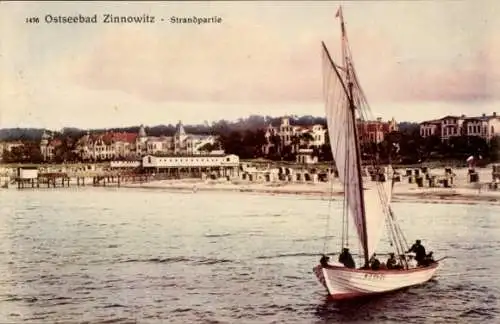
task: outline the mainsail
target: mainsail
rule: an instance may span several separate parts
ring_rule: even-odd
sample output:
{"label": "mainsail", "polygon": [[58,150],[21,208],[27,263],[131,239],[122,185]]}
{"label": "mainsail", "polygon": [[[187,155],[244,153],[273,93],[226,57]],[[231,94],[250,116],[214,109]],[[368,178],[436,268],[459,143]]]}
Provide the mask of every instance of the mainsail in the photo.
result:
{"label": "mainsail", "polygon": [[365,252],[367,254],[367,238],[363,196],[361,188],[362,185],[360,169],[357,165],[359,160],[356,136],[355,138],[356,128],[355,121],[351,97],[338,69],[333,62],[324,43],[323,44],[323,78],[327,125],[332,153],[339,176],[339,180],[344,186],[348,207],[349,213],[355,224],[359,238]]}
{"label": "mainsail", "polygon": [[375,252],[383,230],[386,216],[390,214],[390,202],[392,191],[392,184],[386,171],[385,176],[386,181],[363,184],[359,143],[359,135],[357,131],[356,120],[365,118],[369,110],[368,104],[360,85],[354,68],[347,39],[341,9],[336,16],[340,15],[342,31],[342,50],[343,66],[339,66],[334,63],[324,43],[322,44],[323,80],[326,113],[329,137],[332,153],[337,169],[340,181],[344,186],[344,194],[346,198],[346,210],[348,217],[353,220],[363,251],[365,262]]}

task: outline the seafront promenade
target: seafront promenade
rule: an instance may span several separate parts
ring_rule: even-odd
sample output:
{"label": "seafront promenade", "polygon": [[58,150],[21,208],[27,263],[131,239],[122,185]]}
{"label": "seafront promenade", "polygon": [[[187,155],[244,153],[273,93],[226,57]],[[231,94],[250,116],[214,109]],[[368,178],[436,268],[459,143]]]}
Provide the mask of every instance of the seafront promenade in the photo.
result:
{"label": "seafront promenade", "polygon": [[[27,182],[22,188],[29,189],[42,189],[58,187],[91,186],[112,186],[126,188],[156,189],[171,191],[188,191],[194,193],[200,191],[252,192],[262,194],[289,194],[321,197],[326,199],[331,196],[341,198],[343,194],[342,185],[331,170],[327,178],[321,177],[326,171],[313,167],[298,169],[287,167],[271,168],[244,162],[238,176],[226,177],[212,173],[197,174],[195,178],[188,175],[171,177],[165,174],[153,174],[135,173],[128,170],[113,170],[103,165],[80,165],[76,166],[46,165],[40,169],[40,175],[37,180],[51,176],[59,176],[59,182],[42,181],[38,186],[33,182]],[[448,203],[477,203],[500,204],[500,191],[497,184],[493,179],[493,166],[475,169],[477,181],[472,183],[469,168],[457,168],[453,169],[445,168],[401,168],[396,170],[399,175],[399,181],[395,183],[393,201],[418,201]],[[0,168],[0,183],[4,186],[6,182],[9,188],[17,188],[14,169]],[[370,175],[366,172],[365,177],[370,182]]]}
{"label": "seafront promenade", "polygon": [[[143,183],[121,185],[124,188],[138,188],[156,190],[195,192],[202,191],[241,192],[252,192],[257,194],[284,195],[300,195],[316,197],[327,199],[331,196],[335,199],[343,199],[343,189],[340,182],[334,178],[332,182],[319,182],[305,181],[301,182],[277,181],[270,182],[264,181],[255,181],[236,179],[228,181],[223,179],[217,180],[210,180],[190,179],[155,181]],[[485,168],[478,171],[480,179],[486,179],[482,182],[472,183],[468,182],[468,168],[454,170],[455,176],[453,183],[450,187],[430,187],[426,186],[420,187],[415,182],[409,183],[408,177],[403,176],[401,181],[396,183],[394,187],[393,201],[440,203],[485,204],[500,205],[500,190],[490,189],[490,181],[485,181],[491,179],[491,168]],[[444,169],[430,169],[432,173],[444,173]]]}

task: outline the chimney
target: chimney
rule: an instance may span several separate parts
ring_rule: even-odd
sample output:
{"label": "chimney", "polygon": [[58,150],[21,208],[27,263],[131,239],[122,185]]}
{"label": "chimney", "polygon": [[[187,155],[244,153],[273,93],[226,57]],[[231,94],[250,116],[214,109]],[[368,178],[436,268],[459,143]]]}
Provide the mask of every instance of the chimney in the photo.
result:
{"label": "chimney", "polygon": [[493,117],[496,117],[497,116],[496,112],[493,112]]}
{"label": "chimney", "polygon": [[484,113],[483,112],[482,117],[486,117],[486,114]]}
{"label": "chimney", "polygon": [[464,113],[463,115],[462,113],[461,118],[465,118],[466,117]]}

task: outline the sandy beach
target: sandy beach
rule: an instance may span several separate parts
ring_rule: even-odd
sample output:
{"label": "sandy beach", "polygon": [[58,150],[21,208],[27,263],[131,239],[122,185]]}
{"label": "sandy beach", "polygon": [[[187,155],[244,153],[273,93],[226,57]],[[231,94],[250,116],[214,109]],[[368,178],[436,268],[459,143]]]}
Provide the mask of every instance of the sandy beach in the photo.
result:
{"label": "sandy beach", "polygon": [[[333,183],[325,182],[253,182],[242,180],[216,180],[184,179],[182,180],[164,180],[145,183],[122,184],[122,188],[134,188],[176,190],[195,192],[204,191],[252,192],[263,194],[286,194],[316,196],[327,199],[330,194],[334,197],[341,199],[343,195],[342,185],[336,178]],[[401,182],[396,183],[394,188],[393,201],[410,201],[432,203],[451,203],[474,204],[483,203],[500,205],[500,190],[489,190],[488,185],[492,180],[491,168],[478,169],[480,183],[469,183],[467,177],[467,168],[453,170],[455,175],[452,188],[436,187],[424,187],[420,188],[414,183],[409,183],[407,177],[403,177]],[[444,175],[444,169],[430,170],[430,174],[439,176]]]}

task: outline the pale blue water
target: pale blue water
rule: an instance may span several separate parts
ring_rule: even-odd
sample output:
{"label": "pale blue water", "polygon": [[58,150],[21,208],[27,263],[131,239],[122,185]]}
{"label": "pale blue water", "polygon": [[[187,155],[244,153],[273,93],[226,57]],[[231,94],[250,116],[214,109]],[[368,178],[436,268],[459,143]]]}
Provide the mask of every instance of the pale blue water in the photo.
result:
{"label": "pale blue water", "polygon": [[[4,190],[0,192],[0,323],[53,323],[57,322],[122,323],[356,323],[364,322],[387,323],[498,323],[500,287],[500,208],[486,205],[445,205],[397,203],[393,206],[410,241],[420,237],[428,250],[433,250],[437,258],[448,255],[456,258],[446,260],[436,279],[424,285],[372,300],[343,304],[328,303],[324,290],[311,272],[323,248],[328,201],[297,196],[271,196],[243,193],[175,193],[158,190],[84,188],[34,191]],[[339,241],[335,238],[330,245],[333,251]],[[333,202],[334,209],[338,209],[341,203]],[[335,230],[339,223],[333,221]]]}

